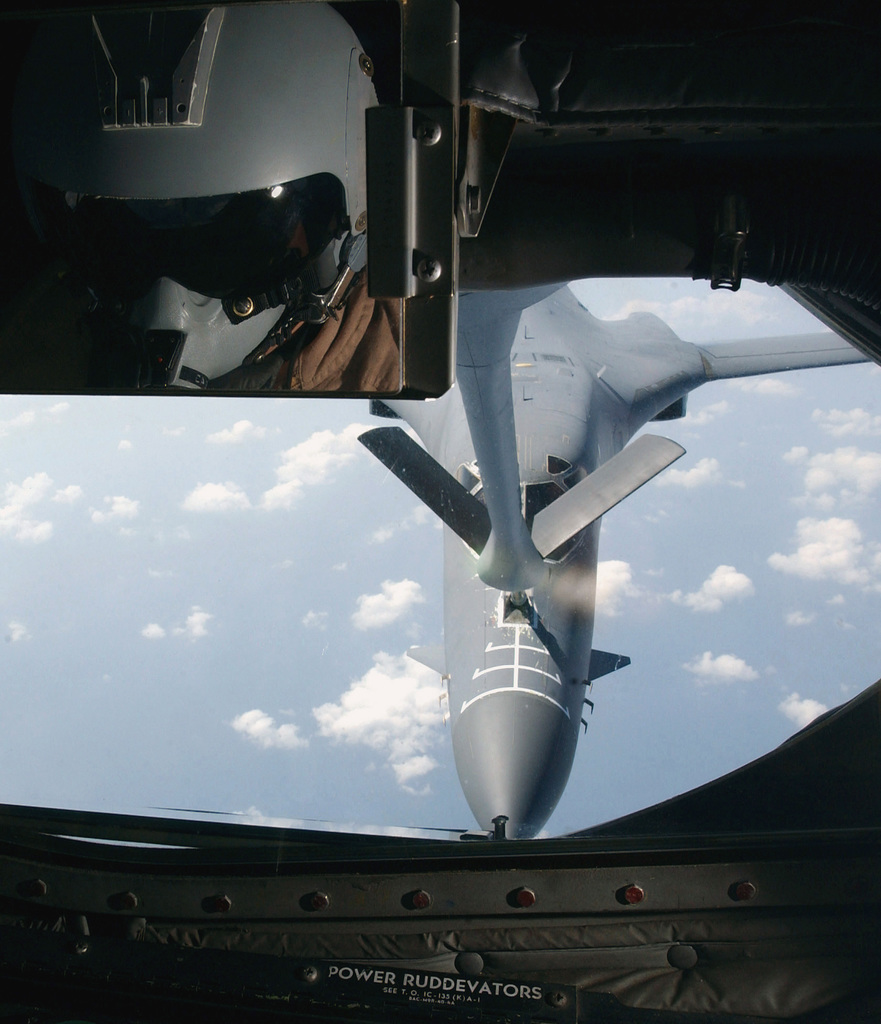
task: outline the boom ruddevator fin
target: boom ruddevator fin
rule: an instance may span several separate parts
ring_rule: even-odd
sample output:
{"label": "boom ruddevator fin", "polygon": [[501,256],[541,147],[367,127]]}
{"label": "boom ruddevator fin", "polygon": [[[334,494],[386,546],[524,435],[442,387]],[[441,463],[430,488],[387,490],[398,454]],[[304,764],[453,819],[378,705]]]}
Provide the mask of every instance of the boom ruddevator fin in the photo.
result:
{"label": "boom ruddevator fin", "polygon": [[490,519],[485,506],[480,502],[400,427],[378,427],[361,434],[358,439],[375,456],[451,529],[478,554],[484,549],[490,534]]}
{"label": "boom ruddevator fin", "polygon": [[443,645],[410,647],[406,652],[407,656],[443,676],[446,672],[446,655]]}
{"label": "boom ruddevator fin", "polygon": [[630,657],[594,649],[591,652],[587,682],[592,682],[601,677],[631,664]]}
{"label": "boom ruddevator fin", "polygon": [[581,530],[585,528],[684,454],[686,450],[670,439],[655,435],[641,435],[570,490],[560,496],[535,516],[532,529],[532,541],[541,554],[545,558]]}

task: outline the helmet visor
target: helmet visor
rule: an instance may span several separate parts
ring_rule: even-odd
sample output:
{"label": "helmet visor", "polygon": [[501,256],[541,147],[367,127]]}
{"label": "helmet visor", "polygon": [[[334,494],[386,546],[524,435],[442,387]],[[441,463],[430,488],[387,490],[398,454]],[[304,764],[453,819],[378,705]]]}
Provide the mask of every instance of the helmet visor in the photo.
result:
{"label": "helmet visor", "polygon": [[157,279],[167,276],[192,291],[217,298],[265,291],[296,275],[336,237],[340,237],[344,219],[344,191],[340,180],[327,172],[263,189],[217,196],[160,200],[106,197],[65,192],[35,181],[32,185],[35,214],[47,241],[57,247],[97,293],[129,301],[143,296]]}

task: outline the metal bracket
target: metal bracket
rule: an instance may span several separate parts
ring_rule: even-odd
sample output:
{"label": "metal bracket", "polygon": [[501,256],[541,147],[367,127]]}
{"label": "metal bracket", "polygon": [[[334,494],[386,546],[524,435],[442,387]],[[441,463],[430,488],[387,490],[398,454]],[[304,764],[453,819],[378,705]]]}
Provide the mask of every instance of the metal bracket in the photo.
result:
{"label": "metal bracket", "polygon": [[464,116],[465,123],[461,125],[460,148],[465,151],[462,160],[462,169],[457,188],[457,220],[459,235],[463,237],[474,237],[478,234],[516,125],[516,119],[501,112],[487,110],[469,105]]}
{"label": "metal bracket", "polygon": [[368,283],[370,295],[379,297],[452,296],[455,285],[455,236],[452,205],[455,148],[455,119],[452,107],[404,107],[373,107],[367,111],[368,237]]}

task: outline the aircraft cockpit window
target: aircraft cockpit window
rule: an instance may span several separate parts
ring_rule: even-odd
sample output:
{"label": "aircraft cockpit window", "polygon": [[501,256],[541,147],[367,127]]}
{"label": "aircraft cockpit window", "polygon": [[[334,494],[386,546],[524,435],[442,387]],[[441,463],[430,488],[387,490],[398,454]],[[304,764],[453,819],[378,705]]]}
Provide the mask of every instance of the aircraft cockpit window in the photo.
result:
{"label": "aircraft cockpit window", "polygon": [[557,475],[568,472],[572,467],[570,462],[560,457],[548,454],[546,464],[547,472],[553,475]]}
{"label": "aircraft cockpit window", "polygon": [[524,517],[527,525],[531,527],[535,516],[557,498],[564,493],[564,488],[554,480],[535,484],[527,484],[524,489],[525,493],[524,502]]}

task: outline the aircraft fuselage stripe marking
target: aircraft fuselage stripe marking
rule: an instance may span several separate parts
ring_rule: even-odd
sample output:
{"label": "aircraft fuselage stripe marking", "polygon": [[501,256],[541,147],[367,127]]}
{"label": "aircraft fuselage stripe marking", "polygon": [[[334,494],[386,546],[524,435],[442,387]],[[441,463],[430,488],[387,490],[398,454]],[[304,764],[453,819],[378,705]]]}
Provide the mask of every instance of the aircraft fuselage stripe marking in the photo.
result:
{"label": "aircraft fuselage stripe marking", "polygon": [[[556,707],[568,718],[570,717],[568,709],[543,692],[538,691],[523,687],[519,687],[516,692],[530,695],[547,701]],[[514,688],[510,687],[503,687],[485,691],[478,695],[463,703],[460,709],[460,715],[470,706],[476,702],[490,695],[500,693],[509,692]]]}
{"label": "aircraft fuselage stripe marking", "polygon": [[[544,676],[550,679],[559,685],[562,685],[559,675],[550,673],[536,666],[532,666],[523,664],[504,664],[481,669],[476,669],[472,677],[472,681],[491,672],[514,669],[515,671],[515,681],[518,668],[526,671],[530,671]],[[514,685],[516,689],[516,680]]]}
{"label": "aircraft fuselage stripe marking", "polygon": [[[502,650],[514,650],[518,649],[515,644],[495,645],[490,641],[485,649],[485,653]],[[521,650],[532,651],[541,654],[547,654],[546,649],[523,644],[518,648]]]}

